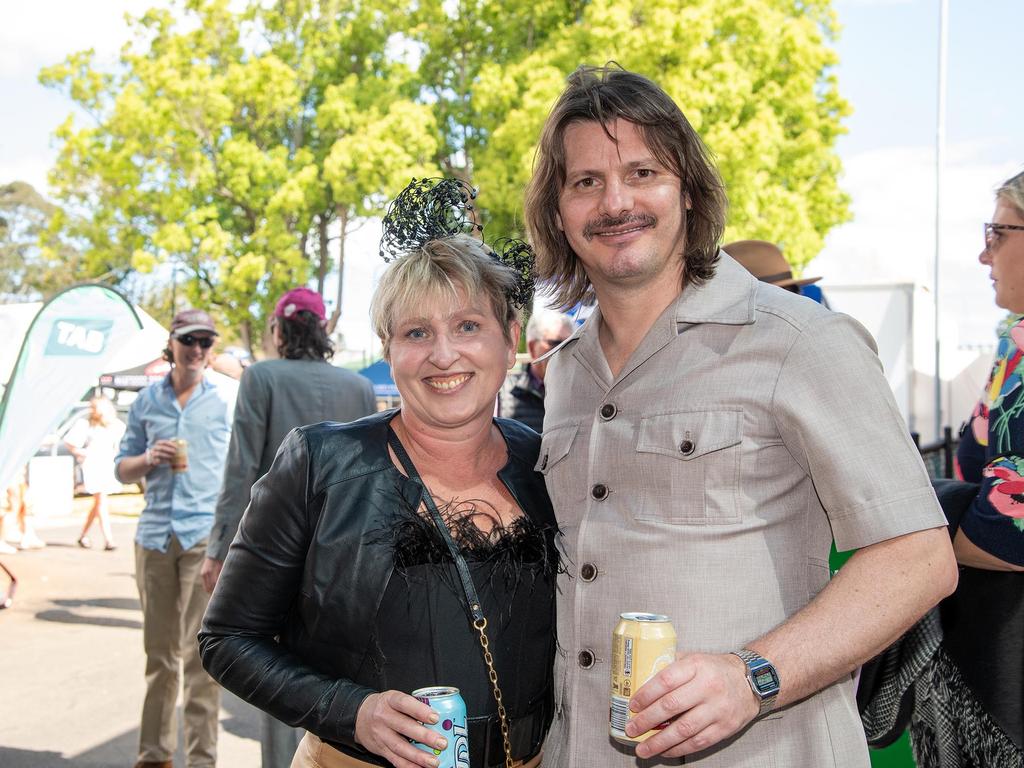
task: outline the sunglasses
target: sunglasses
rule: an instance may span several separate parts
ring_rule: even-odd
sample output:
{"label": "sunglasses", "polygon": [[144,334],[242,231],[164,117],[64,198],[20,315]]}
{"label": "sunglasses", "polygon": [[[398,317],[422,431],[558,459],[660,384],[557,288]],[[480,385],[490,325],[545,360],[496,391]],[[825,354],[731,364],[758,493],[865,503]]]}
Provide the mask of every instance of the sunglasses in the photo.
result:
{"label": "sunglasses", "polygon": [[214,343],[213,337],[201,337],[190,334],[186,334],[186,335],[174,337],[176,341],[187,347],[192,347],[197,344],[198,344],[201,349],[208,349],[212,347]]}

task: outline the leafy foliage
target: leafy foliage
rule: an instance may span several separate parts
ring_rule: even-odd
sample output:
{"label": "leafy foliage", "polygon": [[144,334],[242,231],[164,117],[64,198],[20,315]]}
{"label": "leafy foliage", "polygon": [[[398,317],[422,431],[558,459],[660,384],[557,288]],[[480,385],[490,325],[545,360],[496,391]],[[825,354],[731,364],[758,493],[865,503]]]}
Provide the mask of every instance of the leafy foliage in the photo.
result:
{"label": "leafy foliage", "polygon": [[59,238],[49,238],[51,244],[41,248],[39,241],[53,223],[59,225],[65,218],[62,210],[44,198],[31,184],[16,181],[0,186],[0,297],[15,297],[25,300],[39,299],[81,278],[80,255],[73,245]]}
{"label": "leafy foliage", "polygon": [[239,14],[231,11],[227,0],[189,0],[178,13],[155,9],[132,21],[136,40],[123,48],[118,72],[98,73],[90,52],[76,54],[41,73],[42,82],[65,90],[96,122],[80,128],[71,117],[57,130],[62,152],[50,180],[69,207],[89,213],[67,228],[89,244],[86,267],[90,272],[145,273],[171,261],[181,265],[190,278],[182,289],[189,303],[216,308],[249,341],[277,294],[316,275],[321,286],[330,267],[328,245],[331,230],[341,224],[341,239],[349,220],[376,212],[412,175],[436,171],[433,117],[429,109],[408,98],[410,71],[386,55],[391,15],[389,3],[285,0],[267,8],[258,2]]}
{"label": "leafy foliage", "polygon": [[[547,0],[533,5],[496,0],[460,2],[456,11],[441,1],[433,9],[436,19],[421,39],[428,52],[423,61],[439,124],[445,127],[445,156],[465,159],[459,170],[481,188],[480,203],[488,231],[522,233],[522,190],[531,172],[536,141],[547,113],[564,86],[565,76],[581,63],[600,64],[612,61],[654,79],[673,97],[716,156],[731,203],[726,240],[753,238],[779,243],[797,271],[820,252],[826,232],[849,218],[849,199],[838,187],[840,164],[834,148],[849,107],[840,96],[832,68],[838,59],[829,44],[838,29],[829,0],[596,0]],[[458,17],[449,28],[440,20],[445,15]]]}
{"label": "leafy foliage", "polygon": [[[189,302],[215,308],[251,342],[275,296],[288,286],[314,279],[322,291],[326,274],[344,261],[344,234],[361,217],[378,214],[411,177],[451,173],[478,186],[487,236],[521,235],[522,190],[530,175],[538,132],[568,73],[580,64],[613,61],[654,78],[675,98],[718,158],[732,204],[726,239],[757,238],[779,243],[797,270],[817,254],[829,229],[849,217],[848,199],[838,187],[839,161],[833,149],[849,106],[839,96],[829,44],[837,29],[829,0],[422,0],[404,4],[378,0],[256,0],[239,12],[226,0],[184,0],[170,9],[155,9],[131,21],[134,37],[123,49],[118,69],[103,72],[87,50],[41,72],[41,81],[66,92],[93,120],[83,126],[71,117],[57,129],[61,153],[50,179],[63,205],[77,216],[52,216],[43,241],[54,252],[61,241],[85,244],[77,271],[124,282],[174,262],[189,276],[183,291]],[[330,261],[328,245],[338,239],[340,263]]]}

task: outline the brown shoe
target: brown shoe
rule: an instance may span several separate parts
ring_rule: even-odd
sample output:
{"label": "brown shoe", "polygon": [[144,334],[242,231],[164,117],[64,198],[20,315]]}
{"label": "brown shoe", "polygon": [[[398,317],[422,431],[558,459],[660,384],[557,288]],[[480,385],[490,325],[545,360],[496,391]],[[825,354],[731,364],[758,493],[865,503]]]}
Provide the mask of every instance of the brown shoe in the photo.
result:
{"label": "brown shoe", "polygon": [[171,760],[161,761],[140,761],[135,764],[134,768],[173,768],[173,763]]}

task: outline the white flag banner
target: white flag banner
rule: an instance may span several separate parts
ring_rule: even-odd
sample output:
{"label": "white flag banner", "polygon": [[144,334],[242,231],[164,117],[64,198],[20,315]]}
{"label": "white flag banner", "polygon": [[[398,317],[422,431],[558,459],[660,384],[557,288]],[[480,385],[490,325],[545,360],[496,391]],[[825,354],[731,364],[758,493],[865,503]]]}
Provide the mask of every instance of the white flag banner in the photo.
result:
{"label": "white flag banner", "polygon": [[144,325],[133,307],[119,292],[109,287],[97,285],[80,285],[62,291],[43,305],[31,323],[0,401],[0,492],[11,483],[20,469],[33,456],[44,437],[58,426],[74,406],[96,383],[99,376],[109,370],[111,362],[138,334]]}

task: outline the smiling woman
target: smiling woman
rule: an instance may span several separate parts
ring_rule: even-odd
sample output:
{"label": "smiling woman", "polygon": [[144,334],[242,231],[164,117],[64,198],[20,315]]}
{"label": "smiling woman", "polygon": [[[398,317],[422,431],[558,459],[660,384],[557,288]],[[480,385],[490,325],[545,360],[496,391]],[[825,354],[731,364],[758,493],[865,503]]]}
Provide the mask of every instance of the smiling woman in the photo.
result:
{"label": "smiling woman", "polygon": [[252,500],[226,559],[200,638],[205,666],[223,685],[279,719],[307,729],[292,768],[380,765],[430,768],[459,733],[438,723],[430,707],[410,694],[429,685],[458,687],[467,707],[470,765],[488,768],[506,765],[536,766],[552,714],[552,665],[554,650],[555,521],[541,475],[535,472],[540,436],[520,423],[492,417],[496,395],[513,360],[520,329],[519,312],[531,295],[530,251],[515,242],[500,255],[468,233],[480,229],[471,215],[472,190],[453,180],[414,182],[394,203],[385,222],[384,241],[392,258],[373,299],[371,315],[402,398],[403,407],[345,425],[325,424],[297,429],[286,439],[269,473],[253,487]]}
{"label": "smiling woman", "polygon": [[490,257],[481,242],[466,235],[457,235],[449,239],[432,241],[393,264],[383,278],[370,310],[405,406],[398,420],[407,427],[413,421],[417,426],[453,429],[482,419],[489,423],[496,394],[514,360],[521,326],[506,292],[514,283],[514,277],[507,268]]}

